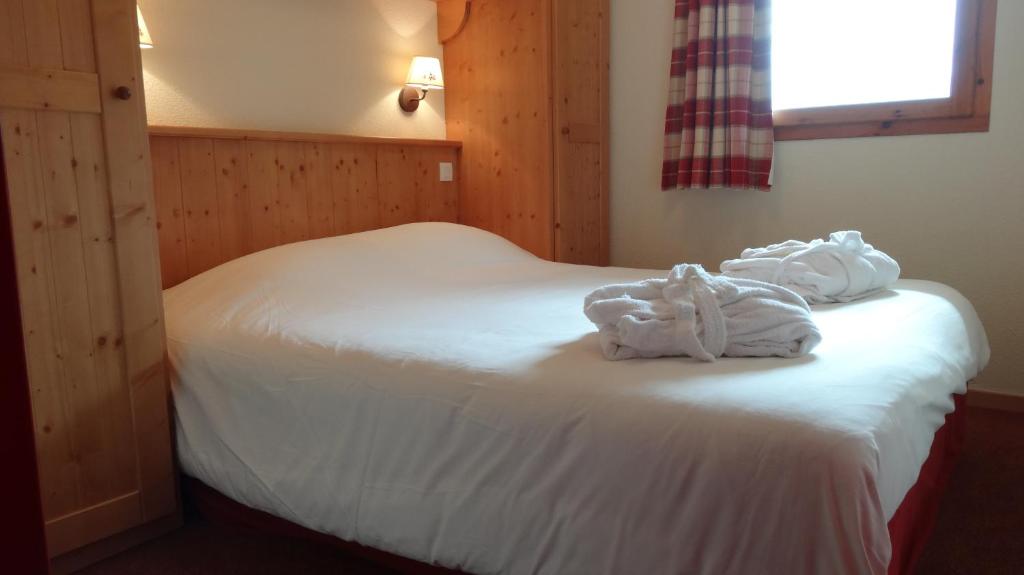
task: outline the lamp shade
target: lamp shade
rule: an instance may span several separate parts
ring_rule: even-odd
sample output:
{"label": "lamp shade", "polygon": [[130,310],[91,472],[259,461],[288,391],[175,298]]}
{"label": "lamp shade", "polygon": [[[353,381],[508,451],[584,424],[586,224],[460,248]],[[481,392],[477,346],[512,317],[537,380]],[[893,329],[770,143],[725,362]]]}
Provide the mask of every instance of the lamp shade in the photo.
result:
{"label": "lamp shade", "polygon": [[424,90],[437,89],[443,89],[444,85],[440,62],[437,58],[417,56],[413,58],[406,81],[406,85],[412,87]]}
{"label": "lamp shade", "polygon": [[137,4],[137,17],[139,33],[139,43],[141,48],[146,49],[154,48],[153,42],[147,27],[140,7]]}

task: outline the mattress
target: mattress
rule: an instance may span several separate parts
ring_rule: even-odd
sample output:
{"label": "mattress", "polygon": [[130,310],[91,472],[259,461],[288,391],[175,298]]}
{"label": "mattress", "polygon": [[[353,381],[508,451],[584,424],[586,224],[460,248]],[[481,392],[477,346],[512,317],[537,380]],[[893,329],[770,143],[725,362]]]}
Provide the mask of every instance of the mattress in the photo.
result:
{"label": "mattress", "polygon": [[824,342],[805,359],[724,359],[708,364],[685,358],[609,362],[602,358],[595,329],[582,314],[583,296],[601,285],[664,275],[661,271],[579,266],[546,262],[485,231],[432,222],[282,246],[226,263],[164,293],[180,462],[184,471],[237,501],[323,533],[428,563],[479,573],[611,574],[616,573],[885,573],[891,553],[887,523],[916,479],[956,394],[985,366],[989,353],[985,333],[971,305],[952,288],[928,281],[900,281],[894,289],[859,302],[813,308]]}

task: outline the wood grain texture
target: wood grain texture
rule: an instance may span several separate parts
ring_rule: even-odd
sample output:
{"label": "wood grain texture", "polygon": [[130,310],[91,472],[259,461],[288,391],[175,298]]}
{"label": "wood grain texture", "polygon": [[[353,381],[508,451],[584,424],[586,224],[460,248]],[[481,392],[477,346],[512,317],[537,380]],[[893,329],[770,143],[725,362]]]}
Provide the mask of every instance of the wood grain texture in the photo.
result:
{"label": "wood grain texture", "polygon": [[250,223],[250,214],[249,179],[247,157],[244,144],[238,141],[222,140],[213,141],[216,175],[216,188],[220,228],[221,248],[223,258],[226,262],[252,252],[252,229]]}
{"label": "wood grain texture", "polygon": [[445,43],[453,38],[462,31],[468,19],[471,4],[470,0],[436,0],[437,6],[437,34],[439,43]]}
{"label": "wood grain texture", "polygon": [[335,229],[338,234],[353,233],[381,228],[377,165],[377,147],[349,144],[332,144],[331,149],[330,172],[330,184],[335,213]]}
{"label": "wood grain texture", "polygon": [[524,0],[516,3],[499,0],[475,0],[463,31],[443,45],[446,83],[446,121],[449,136],[463,142],[459,203],[461,223],[498,233],[542,258],[553,259],[553,155],[551,147],[553,129],[551,67],[552,46],[551,23],[551,0]]}
{"label": "wood grain texture", "polygon": [[100,102],[98,78],[96,74],[71,71],[35,69],[17,69],[4,67],[0,69],[0,107],[42,110],[59,110],[100,113]]}
{"label": "wood grain texture", "polygon": [[233,131],[186,129],[177,137],[160,128],[150,135],[164,286],[169,288],[209,268],[251,252],[293,242],[357,232],[418,221],[458,221],[458,182],[439,182],[439,162],[459,163],[459,149],[447,141],[437,145],[400,143],[390,140],[350,140],[343,136],[327,136],[322,141],[300,135]]}
{"label": "wood grain texture", "polygon": [[449,136],[463,141],[459,206],[461,222],[497,233],[541,257],[565,262],[606,265],[608,260],[608,4],[606,0],[527,0],[512,3],[499,0],[474,0],[462,31],[444,43],[446,87],[446,119]]}
{"label": "wood grain texture", "polygon": [[215,172],[214,149],[213,142],[205,139],[187,138],[178,142],[178,150],[182,203],[184,210],[185,233],[189,276],[195,275],[222,263],[220,223]]}
{"label": "wood grain texture", "polygon": [[128,86],[138,97],[125,101],[101,91],[103,102],[102,119],[118,274],[125,369],[129,385],[134,426],[133,436],[138,463],[137,486],[141,496],[141,521],[150,521],[175,513],[178,504],[171,438],[168,379],[164,363],[165,349],[160,267],[150,153],[146,131],[145,101],[134,0],[92,0],[92,17],[97,70],[102,86]]}
{"label": "wood grain texture", "polygon": [[[5,72],[2,90],[7,94],[35,94],[36,104],[0,98],[0,123],[12,221],[24,345],[30,380],[39,472],[50,555],[61,553],[174,512],[177,502],[173,471],[164,354],[159,261],[143,97],[125,103],[97,87],[125,85],[142,94],[134,3],[130,0],[0,0],[0,66]],[[172,167],[163,171],[180,179],[176,144]]]}

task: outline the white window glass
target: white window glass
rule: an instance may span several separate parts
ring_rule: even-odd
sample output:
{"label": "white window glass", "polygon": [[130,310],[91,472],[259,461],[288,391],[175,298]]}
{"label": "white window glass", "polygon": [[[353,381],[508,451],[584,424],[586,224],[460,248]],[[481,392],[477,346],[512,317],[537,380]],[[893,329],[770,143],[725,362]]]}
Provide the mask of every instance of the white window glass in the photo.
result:
{"label": "white window glass", "polygon": [[772,95],[774,110],[946,98],[950,98],[957,0],[772,0]]}

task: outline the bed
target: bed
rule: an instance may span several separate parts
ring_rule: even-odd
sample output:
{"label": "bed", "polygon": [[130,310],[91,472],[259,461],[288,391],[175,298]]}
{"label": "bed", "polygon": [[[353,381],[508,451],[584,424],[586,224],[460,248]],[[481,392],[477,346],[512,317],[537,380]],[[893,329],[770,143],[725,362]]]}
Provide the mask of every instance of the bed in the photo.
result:
{"label": "bed", "polygon": [[661,271],[579,266],[546,262],[487,232],[454,224],[422,223],[281,246],[228,262],[165,291],[165,308],[181,470],[232,500],[310,530],[418,561],[473,573],[708,573],[886,573],[895,554],[888,526],[900,518],[966,383],[983,369],[989,354],[985,333],[971,305],[955,290],[934,282],[901,280],[894,289],[859,302],[813,309],[825,341],[810,356],[799,359],[724,359],[709,364],[683,358],[613,362],[602,359],[594,328],[581,313],[583,296],[597,286],[661,275]]}

